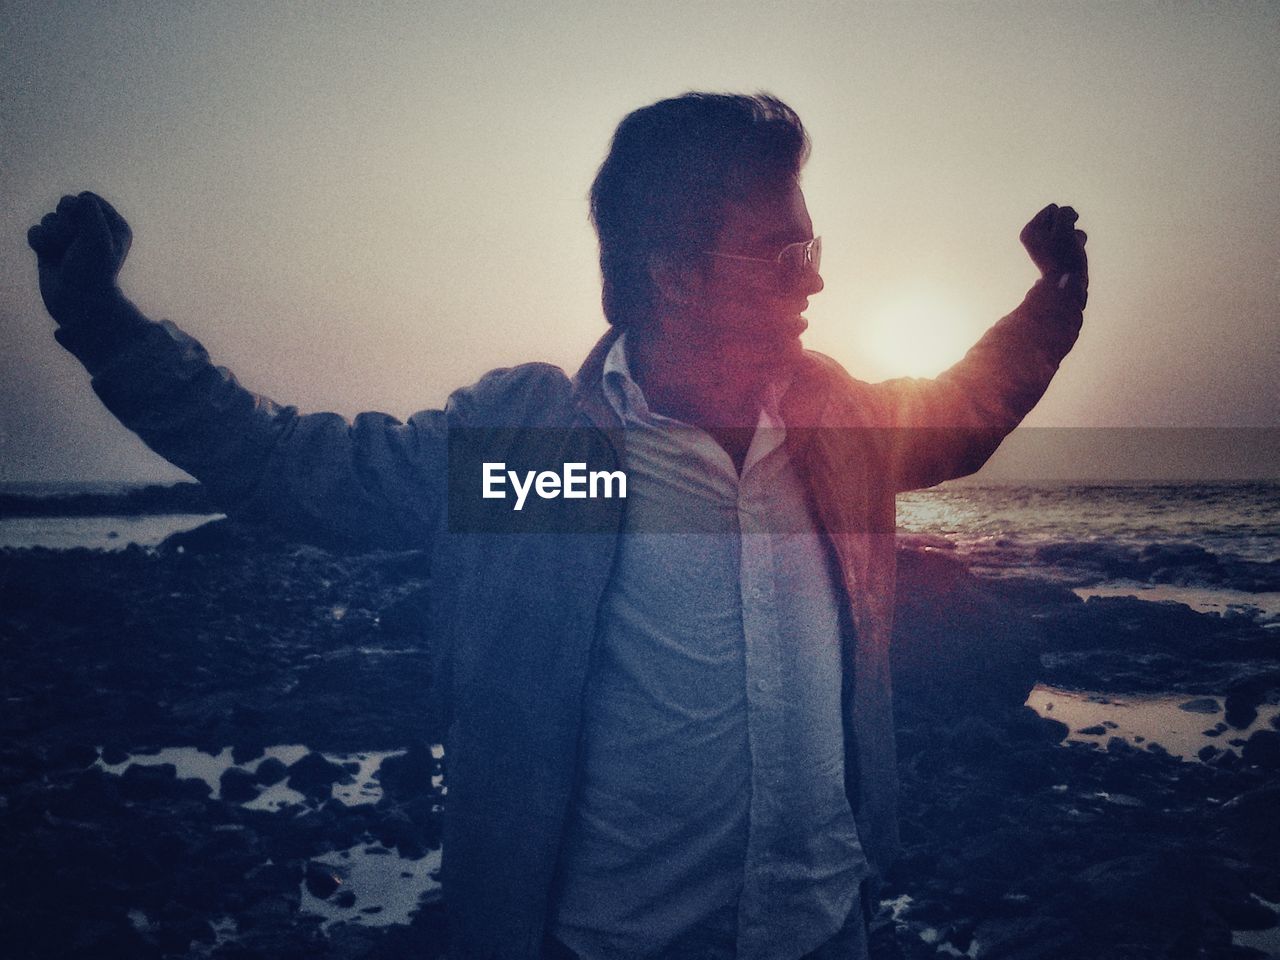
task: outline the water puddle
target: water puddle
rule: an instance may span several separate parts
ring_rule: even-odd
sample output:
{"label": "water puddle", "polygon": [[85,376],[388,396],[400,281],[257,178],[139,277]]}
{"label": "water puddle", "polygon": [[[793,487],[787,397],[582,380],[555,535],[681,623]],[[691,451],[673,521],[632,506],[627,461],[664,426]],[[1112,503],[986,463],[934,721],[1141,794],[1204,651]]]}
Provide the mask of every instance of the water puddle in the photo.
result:
{"label": "water puddle", "polygon": [[313,857],[313,861],[325,864],[338,882],[338,891],[323,899],[314,896],[303,882],[300,911],[324,917],[322,930],[338,922],[353,922],[374,926],[410,923],[412,913],[422,904],[439,898],[440,886],[438,878],[442,851],[438,849],[419,859],[407,859],[378,843],[362,843],[350,848]]}
{"label": "water puddle", "polygon": [[[374,926],[409,923],[413,913],[421,904],[439,898],[440,849],[416,859],[404,858],[396,851],[371,840],[345,850],[329,852],[311,859],[330,868],[338,888],[327,898],[316,897],[302,881],[300,911],[323,918],[322,930],[338,923],[357,923]],[[220,782],[224,772],[235,767],[252,775],[269,757],[289,766],[312,752],[304,745],[290,744],[268,747],[263,755],[245,763],[235,763],[231,746],[214,755],[192,747],[170,747],[151,753],[131,754],[121,763],[107,764],[100,757],[96,766],[118,776],[131,766],[174,765],[178,779],[200,779],[210,786],[213,799],[220,799]],[[376,774],[386,758],[404,754],[400,751],[369,751],[352,754],[320,754],[326,759],[351,771],[346,781],[332,786],[332,796],[346,806],[376,804],[383,795]],[[256,797],[240,804],[246,808],[274,812],[311,805],[311,800],[282,781],[262,788]],[[215,925],[216,945],[236,939],[234,920]],[[145,934],[152,933],[153,923],[141,910],[128,914],[136,929]],[[430,750],[436,759],[443,757],[443,748],[435,744]],[[432,777],[433,788],[442,787],[440,775]]]}
{"label": "water puddle", "polygon": [[1117,581],[1110,583],[1073,589],[1074,593],[1086,600],[1092,597],[1130,597],[1151,602],[1174,602],[1184,604],[1199,612],[1256,616],[1269,620],[1280,620],[1280,592],[1260,592],[1256,593],[1230,589]]}
{"label": "water puddle", "polygon": [[0,548],[43,548],[61,550],[80,548],[115,551],[124,549],[132,543],[142,547],[155,547],[171,534],[190,530],[212,520],[221,519],[223,514],[163,514],[159,515],[63,517],[14,517],[0,519]]}
{"label": "water puddle", "polygon": [[[1269,957],[1280,957],[1280,924],[1267,929],[1257,930],[1232,930],[1232,942],[1235,946],[1251,948],[1260,951]],[[1270,902],[1253,893],[1254,900],[1274,913],[1280,914],[1280,904]]]}
{"label": "water puddle", "polygon": [[948,940],[943,938],[941,932],[936,928],[910,919],[911,907],[915,901],[910,895],[904,893],[895,898],[880,901],[880,911],[888,910],[892,923],[899,929],[912,932],[926,944],[933,947],[937,953],[946,956],[974,958],[980,954],[980,946],[976,939],[971,940],[967,950],[963,952]]}
{"label": "water puddle", "polygon": [[[234,767],[252,775],[267,758],[275,758],[288,767],[311,752],[305,745],[279,745],[266,748],[264,755],[245,763],[235,763],[232,748],[228,746],[216,755],[191,747],[172,747],[149,753],[131,754],[126,760],[116,764],[107,764],[100,757],[95,765],[109,773],[120,775],[131,765],[148,766],[173,763],[178,779],[199,779],[210,785],[212,799],[220,799],[220,781],[226,771]],[[385,758],[402,755],[402,751],[371,751],[352,754],[321,754],[326,760],[348,769],[355,768],[347,780],[333,785],[332,796],[347,806],[378,803],[382,796],[382,789],[376,778],[378,769]],[[255,797],[240,804],[249,809],[277,811],[289,806],[305,806],[308,800],[302,793],[289,787],[286,779],[263,788]]]}
{"label": "water puddle", "polygon": [[1266,704],[1258,706],[1258,718],[1246,729],[1229,728],[1222,718],[1223,698],[1180,695],[1125,695],[1066,690],[1037,684],[1026,701],[1041,716],[1063,722],[1071,729],[1067,739],[1104,748],[1114,736],[1144,750],[1155,744],[1178,759],[1195,760],[1204,747],[1211,746],[1220,750],[1236,750],[1254,731],[1273,728],[1270,721],[1280,713],[1280,705]]}

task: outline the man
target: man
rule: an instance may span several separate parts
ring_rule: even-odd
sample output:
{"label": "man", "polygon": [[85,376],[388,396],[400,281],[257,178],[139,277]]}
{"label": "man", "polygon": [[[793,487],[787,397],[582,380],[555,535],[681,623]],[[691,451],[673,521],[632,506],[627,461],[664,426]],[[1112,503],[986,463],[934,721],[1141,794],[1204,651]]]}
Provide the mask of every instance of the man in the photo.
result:
{"label": "man", "polygon": [[[1083,238],[1071,208],[1045,207],[1021,235],[1043,278],[957,365],[936,379],[864,384],[799,345],[808,298],[820,291],[819,248],[798,182],[809,141],[795,113],[775,98],[690,94],[635,111],[621,123],[590,193],[610,329],[573,379],[546,364],[496,371],[404,424],[382,414],[303,416],[246,391],[175,326],[147,321],[115,286],[131,233],[109,204],[89,194],[66,198],[28,234],[59,341],[83,361],[103,402],[153,448],[203,481],[225,509],[302,532],[433,551],[434,702],[444,708],[449,775],[443,875],[460,957],[830,958],[865,955],[864,887],[897,850],[896,779],[888,663],[894,580],[894,494],[975,471],[1040,397],[1078,333],[1088,283]],[[461,470],[457,436],[480,437],[484,462],[550,467],[579,462],[626,474],[627,498],[561,502],[557,533],[531,523],[518,534],[484,534],[470,522],[480,476]]]}

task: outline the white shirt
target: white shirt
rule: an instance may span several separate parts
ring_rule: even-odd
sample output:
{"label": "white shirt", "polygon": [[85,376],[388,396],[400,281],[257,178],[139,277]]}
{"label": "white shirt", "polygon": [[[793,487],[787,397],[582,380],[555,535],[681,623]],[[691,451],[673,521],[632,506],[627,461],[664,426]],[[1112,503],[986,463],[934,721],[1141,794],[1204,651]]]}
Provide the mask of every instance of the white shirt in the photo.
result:
{"label": "white shirt", "polygon": [[553,933],[585,960],[640,957],[693,941],[694,957],[736,956],[742,960],[793,960],[829,939],[845,921],[868,870],[844,790],[840,598],[826,543],[811,518],[802,484],[787,455],[775,393],[761,415],[740,476],[726,451],[704,431],[654,413],[630,374],[622,336],[605,359],[604,392],[624,422],[628,487],[624,531],[602,607],[598,645],[587,690],[578,786],[562,849]]}

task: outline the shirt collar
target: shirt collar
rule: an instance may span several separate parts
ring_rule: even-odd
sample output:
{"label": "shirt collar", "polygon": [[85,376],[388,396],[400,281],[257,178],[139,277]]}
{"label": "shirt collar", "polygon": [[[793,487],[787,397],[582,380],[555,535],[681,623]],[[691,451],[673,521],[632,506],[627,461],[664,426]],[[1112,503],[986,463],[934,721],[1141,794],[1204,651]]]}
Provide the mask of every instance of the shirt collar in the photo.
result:
{"label": "shirt collar", "polygon": [[642,391],[632,376],[626,351],[626,333],[621,333],[614,342],[605,357],[602,375],[602,386],[608,402],[624,423],[630,420],[642,421],[651,419],[652,415]]}
{"label": "shirt collar", "polygon": [[[640,387],[632,375],[627,354],[626,334],[622,333],[616,338],[605,356],[602,374],[602,387],[608,402],[623,422],[676,422],[652,411]],[[791,384],[794,375],[789,373],[782,377],[776,378],[767,385],[762,398],[763,402],[757,426],[781,430],[785,425],[781,413],[781,400]]]}

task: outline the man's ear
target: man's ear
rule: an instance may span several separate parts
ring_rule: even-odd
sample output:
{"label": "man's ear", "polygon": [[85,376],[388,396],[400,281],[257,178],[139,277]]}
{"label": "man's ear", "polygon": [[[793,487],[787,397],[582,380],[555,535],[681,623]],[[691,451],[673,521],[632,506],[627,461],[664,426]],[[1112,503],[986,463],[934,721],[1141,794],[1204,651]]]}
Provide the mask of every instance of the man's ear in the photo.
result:
{"label": "man's ear", "polygon": [[673,303],[682,304],[688,303],[701,291],[704,279],[702,274],[696,265],[686,259],[681,259],[668,255],[656,255],[649,256],[648,267],[650,278],[663,299]]}

